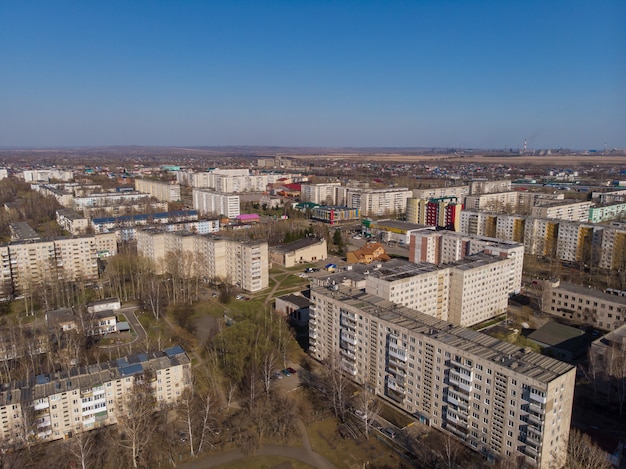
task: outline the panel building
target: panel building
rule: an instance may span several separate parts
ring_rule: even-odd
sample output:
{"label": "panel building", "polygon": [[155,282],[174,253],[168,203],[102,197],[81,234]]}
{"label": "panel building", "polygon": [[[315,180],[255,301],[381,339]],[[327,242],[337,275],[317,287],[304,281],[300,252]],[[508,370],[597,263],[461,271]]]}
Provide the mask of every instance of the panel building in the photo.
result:
{"label": "panel building", "polygon": [[160,201],[167,202],[173,202],[180,201],[180,185],[172,183],[146,179],[138,178],[135,181],[135,187],[136,191],[150,194],[153,197]]}
{"label": "panel building", "polygon": [[52,441],[70,437],[74,434],[117,423],[136,382],[148,379],[153,390],[156,403],[155,410],[176,403],[183,391],[191,386],[190,359],[179,345],[160,352],[142,353],[126,357],[107,363],[100,363],[84,367],[32,377],[26,382],[2,383],[0,390],[0,434],[4,441],[19,444],[27,441]]}
{"label": "panel building", "polygon": [[392,303],[371,294],[338,286],[331,288],[312,286],[309,327],[310,353],[317,360],[337,359],[341,367],[354,381],[372,386],[376,394],[433,427],[446,431],[470,447],[489,458],[519,459],[538,468],[549,468],[554,461],[564,460],[569,434],[576,367],[470,330],[465,329]]}
{"label": "panel building", "polygon": [[220,193],[202,189],[194,189],[192,193],[193,203],[193,208],[203,214],[223,215],[232,219],[236,217],[240,214],[240,199],[238,195]]}

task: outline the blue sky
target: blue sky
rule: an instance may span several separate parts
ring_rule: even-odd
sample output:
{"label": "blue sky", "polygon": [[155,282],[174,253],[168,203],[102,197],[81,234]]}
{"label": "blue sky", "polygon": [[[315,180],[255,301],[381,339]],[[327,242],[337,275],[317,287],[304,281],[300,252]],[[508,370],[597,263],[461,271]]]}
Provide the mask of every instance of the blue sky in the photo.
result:
{"label": "blue sky", "polygon": [[527,137],[529,148],[579,148],[626,147],[626,4],[623,0],[389,1],[61,1],[1,0],[0,5],[0,146],[164,145],[396,146],[423,146],[493,148],[519,148]]}

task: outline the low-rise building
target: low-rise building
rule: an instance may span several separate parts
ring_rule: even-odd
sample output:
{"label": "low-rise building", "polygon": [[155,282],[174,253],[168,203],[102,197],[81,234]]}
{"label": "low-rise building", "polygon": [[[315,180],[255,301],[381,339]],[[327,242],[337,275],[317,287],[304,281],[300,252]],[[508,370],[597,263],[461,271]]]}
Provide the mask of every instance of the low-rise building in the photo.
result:
{"label": "low-rise building", "polygon": [[270,257],[271,261],[288,268],[292,267],[299,263],[306,263],[324,260],[328,257],[327,243],[324,238],[307,237],[282,245],[270,248]]}
{"label": "low-rise building", "polygon": [[376,261],[387,261],[391,259],[386,253],[382,244],[375,242],[369,242],[360,248],[352,251],[348,251],[346,259],[348,264],[369,264]]}
{"label": "low-rise building", "polygon": [[56,212],[56,220],[60,227],[72,235],[78,235],[85,234],[88,230],[89,226],[89,222],[88,218],[73,210],[67,209],[58,209]]}

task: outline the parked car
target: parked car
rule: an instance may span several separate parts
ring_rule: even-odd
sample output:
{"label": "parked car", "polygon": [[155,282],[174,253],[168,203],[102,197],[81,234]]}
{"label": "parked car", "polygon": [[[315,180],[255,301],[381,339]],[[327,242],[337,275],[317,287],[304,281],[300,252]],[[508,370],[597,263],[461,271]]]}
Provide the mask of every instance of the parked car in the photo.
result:
{"label": "parked car", "polygon": [[288,367],[287,370],[292,374],[296,374],[297,372],[294,368],[290,367]]}
{"label": "parked car", "polygon": [[283,375],[287,377],[291,376],[291,374],[288,369],[283,369],[282,372]]}
{"label": "parked car", "polygon": [[396,435],[395,431],[390,428],[385,428],[383,431],[383,433],[387,435],[389,437],[393,439],[397,436]]}
{"label": "parked car", "polygon": [[363,420],[365,420],[366,416],[364,412],[359,409],[356,409],[354,412],[356,416]]}

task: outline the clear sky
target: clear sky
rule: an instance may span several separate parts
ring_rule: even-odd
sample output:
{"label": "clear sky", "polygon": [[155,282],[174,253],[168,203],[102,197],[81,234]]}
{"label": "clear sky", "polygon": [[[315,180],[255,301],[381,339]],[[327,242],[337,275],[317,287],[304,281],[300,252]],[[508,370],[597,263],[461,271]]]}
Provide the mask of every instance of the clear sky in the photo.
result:
{"label": "clear sky", "polygon": [[396,146],[427,146],[519,149],[526,137],[530,148],[626,148],[626,0],[367,1],[331,0],[239,1],[0,0],[0,146],[165,145]]}

